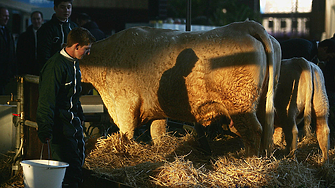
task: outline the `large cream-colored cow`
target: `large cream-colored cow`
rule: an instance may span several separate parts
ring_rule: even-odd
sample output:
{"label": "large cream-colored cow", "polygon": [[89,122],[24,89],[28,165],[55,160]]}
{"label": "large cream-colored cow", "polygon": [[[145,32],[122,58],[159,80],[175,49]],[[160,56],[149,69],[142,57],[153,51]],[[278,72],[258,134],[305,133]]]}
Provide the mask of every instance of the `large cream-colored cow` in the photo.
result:
{"label": "large cream-colored cow", "polygon": [[310,126],[312,117],[316,119],[316,135],[323,154],[323,159],[327,160],[328,156],[329,142],[329,134],[330,130],[328,124],[329,105],[324,83],[324,78],[322,72],[318,66],[311,62],[310,62],[303,58],[294,58],[282,60],[279,83],[275,96],[275,105],[276,111],[275,126],[281,127],[285,135],[287,153],[290,152],[294,153],[297,148],[298,136],[298,130],[297,126],[304,118],[304,127],[307,135],[311,134]]}
{"label": "large cream-colored cow", "polygon": [[[271,150],[273,129],[274,111],[273,96],[279,73],[281,53],[279,43],[267,33],[261,25],[252,21],[246,21],[231,24],[207,32],[185,32],[145,27],[140,27],[124,30],[104,40],[93,44],[90,55],[83,58],[80,63],[83,82],[90,82],[98,91],[116,125],[120,128],[120,132],[127,133],[129,137],[133,137],[135,128],[151,120],[161,120],[167,117],[186,122],[196,122],[206,126],[214,120],[224,116],[230,118],[241,135],[245,145],[247,156],[259,155],[261,139],[263,134],[264,149]],[[256,111],[261,109],[266,115],[264,119],[257,119]],[[162,127],[154,124],[151,133],[160,132],[154,130]]]}

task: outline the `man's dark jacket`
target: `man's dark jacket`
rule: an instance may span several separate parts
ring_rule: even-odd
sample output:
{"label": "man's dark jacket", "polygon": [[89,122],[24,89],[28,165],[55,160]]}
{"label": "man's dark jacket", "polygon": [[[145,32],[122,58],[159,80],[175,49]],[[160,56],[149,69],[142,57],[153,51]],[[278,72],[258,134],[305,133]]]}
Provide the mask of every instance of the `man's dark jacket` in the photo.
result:
{"label": "man's dark jacket", "polygon": [[38,30],[37,34],[38,38],[37,57],[39,64],[39,68],[41,69],[49,58],[57,52],[58,52],[62,49],[64,44],[66,44],[67,40],[67,36],[71,30],[77,26],[75,23],[69,20],[66,22],[61,22],[61,21],[57,19],[55,13],[52,17],[52,19],[42,25],[40,29]]}
{"label": "man's dark jacket", "polygon": [[39,66],[38,66],[36,53],[35,46],[35,37],[32,24],[30,25],[25,32],[24,32],[19,36],[17,44],[17,54],[18,68],[19,74],[26,74],[39,75]]}
{"label": "man's dark jacket", "polygon": [[[63,49],[60,53],[56,53],[52,58],[50,58],[41,71],[39,83],[39,95],[38,106],[36,115],[36,119],[38,126],[38,135],[41,141],[45,142],[46,137],[50,139],[54,137],[57,139],[64,137],[71,137],[78,131],[73,123],[84,121],[83,111],[79,99],[82,88],[81,85],[81,74],[78,60],[71,59]],[[55,143],[60,142],[56,140],[51,140]]]}
{"label": "man's dark jacket", "polygon": [[15,51],[15,47],[14,40],[13,36],[6,26],[5,28],[7,36],[7,43],[5,40],[5,36],[0,31],[0,84],[3,85],[7,84],[10,80],[10,79],[14,77],[17,73],[16,68],[17,70],[16,62]]}
{"label": "man's dark jacket", "polygon": [[280,42],[282,53],[282,59],[289,59],[295,57],[304,57],[306,60],[311,61],[315,63],[317,63],[317,55],[318,53],[317,49],[317,45],[315,41],[311,41],[304,39],[298,38],[296,39],[291,39]]}

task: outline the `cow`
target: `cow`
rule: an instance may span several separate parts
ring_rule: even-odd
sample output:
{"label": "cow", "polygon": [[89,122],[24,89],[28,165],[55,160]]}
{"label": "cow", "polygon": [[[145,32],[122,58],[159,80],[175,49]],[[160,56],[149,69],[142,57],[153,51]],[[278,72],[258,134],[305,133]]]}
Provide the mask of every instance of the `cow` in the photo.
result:
{"label": "cow", "polygon": [[297,125],[304,119],[304,129],[307,136],[311,136],[311,119],[315,117],[316,123],[316,134],[319,145],[322,151],[323,160],[325,161],[328,159],[329,137],[330,130],[328,124],[329,105],[324,83],[324,79],[322,71],[318,66],[302,57],[299,58],[283,59],[281,63],[280,77],[277,89],[275,94],[274,103],[276,111],[275,122],[275,127],[281,127],[284,133],[286,144],[286,153],[295,156],[295,150],[297,149],[298,135],[298,129]]}
{"label": "cow", "polygon": [[[234,125],[241,135],[244,143],[247,156],[259,155],[261,148],[265,150],[271,150],[272,144],[274,113],[274,92],[279,77],[281,53],[279,43],[265,31],[264,27],[255,21],[243,21],[234,23],[208,31],[187,32],[147,27],[137,27],[124,30],[117,33],[104,40],[93,43],[91,50],[91,54],[80,61],[83,82],[91,83],[98,91],[111,117],[119,128],[121,133],[127,134],[129,138],[133,138],[135,128],[153,119],[155,121],[151,126],[151,136],[156,137],[164,131],[166,118],[195,123],[205,126],[222,117],[227,117],[233,121]],[[256,114],[259,105],[263,108],[264,118],[258,119]],[[264,144],[260,145],[262,139]]]}

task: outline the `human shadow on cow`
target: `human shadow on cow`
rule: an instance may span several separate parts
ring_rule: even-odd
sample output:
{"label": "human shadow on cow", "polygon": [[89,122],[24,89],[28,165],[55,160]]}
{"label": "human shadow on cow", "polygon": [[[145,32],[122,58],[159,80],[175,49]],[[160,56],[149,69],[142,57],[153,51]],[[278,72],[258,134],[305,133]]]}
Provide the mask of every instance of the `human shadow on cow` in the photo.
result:
{"label": "human shadow on cow", "polygon": [[[188,93],[185,82],[185,79],[191,72],[199,58],[192,49],[189,48],[182,51],[177,57],[175,65],[171,68],[164,72],[160,80],[159,84],[159,88],[157,92],[159,102],[162,109],[168,117],[175,119],[182,119],[187,122],[197,122],[194,116],[191,112],[191,107],[189,101]],[[197,132],[198,139],[201,149],[203,149],[206,154],[212,154],[204,132],[202,125],[195,123],[195,128]]]}
{"label": "human shadow on cow", "polygon": [[192,49],[184,49],[178,56],[176,60],[176,64],[171,68],[164,72],[160,80],[159,84],[159,88],[157,92],[158,96],[158,100],[162,109],[166,114],[169,117],[177,119],[183,119],[186,117],[193,117],[187,120],[189,122],[195,122],[195,118],[191,112],[191,107],[189,101],[188,93],[185,82],[185,78],[191,73],[193,68],[198,60],[198,58],[195,53]]}

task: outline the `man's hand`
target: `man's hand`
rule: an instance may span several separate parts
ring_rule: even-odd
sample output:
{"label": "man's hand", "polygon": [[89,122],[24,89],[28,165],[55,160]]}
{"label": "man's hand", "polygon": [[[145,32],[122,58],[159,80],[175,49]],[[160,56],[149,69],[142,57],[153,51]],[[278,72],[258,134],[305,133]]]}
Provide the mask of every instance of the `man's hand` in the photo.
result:
{"label": "man's hand", "polygon": [[41,142],[45,144],[49,142],[51,139],[51,134],[50,133],[38,132],[38,136]]}
{"label": "man's hand", "polygon": [[46,138],[46,139],[45,143],[48,144],[49,143],[51,139],[50,138]]}

